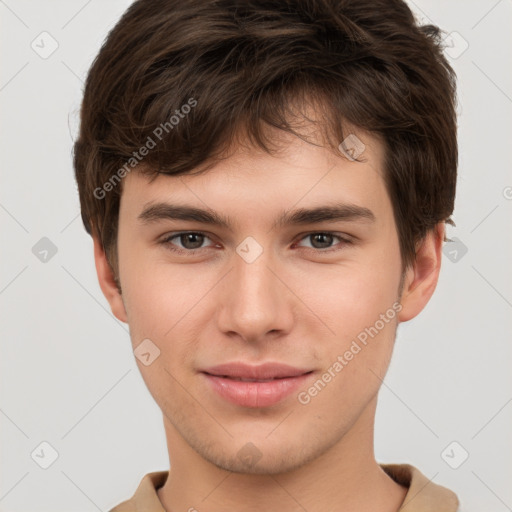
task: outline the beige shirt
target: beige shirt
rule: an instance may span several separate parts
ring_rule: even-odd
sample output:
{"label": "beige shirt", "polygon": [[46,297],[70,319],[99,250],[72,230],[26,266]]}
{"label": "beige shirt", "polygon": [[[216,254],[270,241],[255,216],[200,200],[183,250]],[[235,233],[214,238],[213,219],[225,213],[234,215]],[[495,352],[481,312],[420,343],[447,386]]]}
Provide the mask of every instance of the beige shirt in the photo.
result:
{"label": "beige shirt", "polygon": [[[400,510],[407,512],[457,512],[459,504],[458,498],[451,490],[430,481],[416,468],[407,464],[380,464],[383,470],[398,483],[408,488],[407,494]],[[168,471],[151,472],[144,476],[132,498],[123,502],[108,512],[165,512],[156,492],[157,489],[164,485],[168,475]]]}

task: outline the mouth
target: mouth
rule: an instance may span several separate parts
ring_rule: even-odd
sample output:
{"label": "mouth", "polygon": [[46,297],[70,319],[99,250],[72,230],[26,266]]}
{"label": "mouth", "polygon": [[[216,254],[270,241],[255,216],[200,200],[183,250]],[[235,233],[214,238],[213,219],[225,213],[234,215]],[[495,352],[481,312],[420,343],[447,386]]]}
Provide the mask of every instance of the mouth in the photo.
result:
{"label": "mouth", "polygon": [[213,367],[200,371],[208,383],[211,390],[225,400],[243,407],[256,408],[267,407],[279,403],[300,387],[304,385],[314,372],[313,370],[298,368],[278,363],[270,363],[254,366],[243,363],[231,363]]}
{"label": "mouth", "polygon": [[[217,375],[209,374],[214,377],[219,377],[232,380],[244,382],[271,382],[275,380],[286,378],[292,378],[290,377],[278,377],[267,379],[255,379],[247,378],[235,377],[227,375]],[[207,371],[206,374],[208,375]]]}

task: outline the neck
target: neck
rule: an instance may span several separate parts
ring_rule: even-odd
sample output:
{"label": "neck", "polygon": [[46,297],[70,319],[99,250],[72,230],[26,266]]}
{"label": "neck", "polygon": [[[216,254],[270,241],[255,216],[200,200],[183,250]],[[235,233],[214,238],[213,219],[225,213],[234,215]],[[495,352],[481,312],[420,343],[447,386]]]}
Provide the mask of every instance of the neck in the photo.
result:
{"label": "neck", "polygon": [[382,512],[397,512],[404,501],[407,489],[394,482],[381,468],[374,459],[373,431],[376,403],[376,399],[369,404],[348,432],[331,448],[313,460],[290,472],[274,474],[245,474],[229,472],[210,463],[191,448],[169,422],[165,419],[166,438],[170,454],[171,469],[167,481],[158,491],[158,496],[166,512],[175,512],[180,510],[222,512],[227,510],[295,512],[299,511],[318,512],[328,510],[336,510],[342,512],[368,512],[378,510]]}

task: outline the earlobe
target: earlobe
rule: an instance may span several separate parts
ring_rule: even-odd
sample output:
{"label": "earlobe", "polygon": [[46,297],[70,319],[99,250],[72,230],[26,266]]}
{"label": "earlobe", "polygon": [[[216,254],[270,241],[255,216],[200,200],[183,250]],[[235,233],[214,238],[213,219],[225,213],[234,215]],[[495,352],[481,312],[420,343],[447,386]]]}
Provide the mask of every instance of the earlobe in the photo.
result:
{"label": "earlobe", "polygon": [[402,309],[398,316],[399,322],[405,322],[417,316],[424,308],[430,299],[436,287],[440,271],[442,255],[442,245],[444,240],[445,230],[445,222],[437,224],[435,228],[429,231],[416,250],[416,259],[414,263],[407,271],[401,299]]}
{"label": "earlobe", "polygon": [[93,236],[95,264],[100,287],[111,308],[112,312],[116,318],[123,322],[127,323],[127,316],[122,297],[117,287],[112,270],[108,261],[104,250],[99,240]]}

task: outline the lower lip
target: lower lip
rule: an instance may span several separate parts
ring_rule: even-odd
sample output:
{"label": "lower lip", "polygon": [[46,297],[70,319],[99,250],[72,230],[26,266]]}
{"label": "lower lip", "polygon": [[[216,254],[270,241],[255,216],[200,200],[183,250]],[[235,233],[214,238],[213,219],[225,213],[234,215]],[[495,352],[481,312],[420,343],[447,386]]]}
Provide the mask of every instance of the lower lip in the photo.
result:
{"label": "lower lip", "polygon": [[203,373],[214,390],[223,398],[235,404],[246,407],[258,408],[271,406],[276,404],[304,385],[307,380],[314,374],[310,373],[294,377],[281,378],[266,382],[246,382],[218,376]]}

